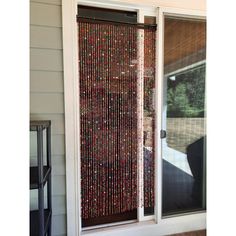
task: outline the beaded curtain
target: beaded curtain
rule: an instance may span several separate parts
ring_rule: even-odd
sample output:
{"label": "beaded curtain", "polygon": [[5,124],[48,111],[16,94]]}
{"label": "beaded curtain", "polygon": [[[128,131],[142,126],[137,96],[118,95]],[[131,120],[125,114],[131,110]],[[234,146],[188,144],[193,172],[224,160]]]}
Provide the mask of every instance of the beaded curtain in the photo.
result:
{"label": "beaded curtain", "polygon": [[155,80],[155,72],[156,38],[156,31],[146,29],[144,32],[144,131],[147,135],[144,134],[144,140],[145,138],[144,145],[144,207],[147,208],[154,207],[154,175],[155,171],[154,166],[154,123],[155,113],[154,102]]}
{"label": "beaded curtain", "polygon": [[[138,190],[137,179],[137,145],[138,141],[137,132],[137,84],[138,62],[137,41],[138,31],[137,27],[128,25],[116,25],[105,23],[94,23],[78,22],[80,92],[81,148],[81,182],[82,218],[87,219],[102,216],[112,215],[137,209],[138,204],[137,199]],[[152,201],[151,195],[147,201]],[[151,182],[148,186],[152,186]]]}

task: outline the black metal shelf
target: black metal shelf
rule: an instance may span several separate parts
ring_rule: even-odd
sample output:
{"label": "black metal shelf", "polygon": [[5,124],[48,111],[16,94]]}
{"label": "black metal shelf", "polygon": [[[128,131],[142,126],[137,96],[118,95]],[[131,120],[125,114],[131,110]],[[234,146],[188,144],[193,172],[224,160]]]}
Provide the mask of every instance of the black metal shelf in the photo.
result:
{"label": "black metal shelf", "polygon": [[[30,167],[30,189],[37,189],[38,193],[38,210],[30,211],[30,236],[51,236],[51,217],[52,213],[51,192],[51,120],[41,121],[37,120],[35,121],[30,121],[30,131],[35,131],[37,134],[37,166]],[[44,165],[44,155],[43,148],[44,144],[43,139],[46,138],[46,161],[46,165]],[[45,187],[46,182],[47,184],[47,209],[45,209],[44,199]],[[44,129],[46,132],[46,137],[45,137],[43,133]]]}
{"label": "black metal shelf", "polygon": [[[35,211],[30,211],[30,236],[39,236],[39,210],[33,210]],[[44,235],[46,235],[49,225],[51,218],[51,211],[49,209],[45,209],[44,212]]]}
{"label": "black metal shelf", "polygon": [[46,128],[50,127],[51,123],[51,121],[49,120],[33,120],[35,121],[30,121],[30,131],[37,131],[38,127],[42,127],[42,129],[46,129]]}
{"label": "black metal shelf", "polygon": [[30,189],[35,189],[39,188],[39,185],[41,184],[45,185],[45,184],[47,181],[49,177],[49,175],[51,172],[51,167],[45,166],[43,168],[43,181],[42,183],[39,183],[38,169],[40,168],[36,167],[30,167]]}

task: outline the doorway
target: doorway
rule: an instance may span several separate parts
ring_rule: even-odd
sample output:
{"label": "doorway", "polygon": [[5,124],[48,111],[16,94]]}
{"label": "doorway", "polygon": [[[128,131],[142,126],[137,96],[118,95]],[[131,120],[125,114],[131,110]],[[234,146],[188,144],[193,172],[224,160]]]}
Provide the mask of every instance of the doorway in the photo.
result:
{"label": "doorway", "polygon": [[[155,24],[137,24],[137,12],[128,12],[78,6],[78,15],[79,74],[80,88],[80,122],[81,130],[80,134],[81,144],[81,195],[82,227],[126,221],[136,221],[138,208],[142,205],[143,210],[147,216],[154,213],[154,137],[153,126],[154,122],[153,95],[155,84]],[[141,181],[144,186],[142,190],[138,185]],[[140,181],[140,171],[145,173]],[[139,201],[141,194],[143,203]],[[147,117],[145,121],[143,124],[143,117]],[[141,159],[143,162],[139,165]]]}

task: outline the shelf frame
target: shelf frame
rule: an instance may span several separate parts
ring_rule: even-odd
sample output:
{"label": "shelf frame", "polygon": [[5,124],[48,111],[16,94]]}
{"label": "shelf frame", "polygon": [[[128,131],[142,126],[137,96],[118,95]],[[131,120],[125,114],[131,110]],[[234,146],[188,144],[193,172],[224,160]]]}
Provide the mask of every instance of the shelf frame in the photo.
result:
{"label": "shelf frame", "polygon": [[30,131],[37,131],[40,126],[43,130],[50,127],[51,127],[51,121],[49,120],[34,120],[30,121]]}
{"label": "shelf frame", "polygon": [[[51,192],[51,136],[51,121],[47,120],[43,121],[38,120],[36,121],[30,121],[30,131],[37,131],[37,167],[30,167],[30,189],[38,189],[38,210],[30,212],[30,236],[37,235],[42,236],[46,235],[51,236],[51,217],[52,213]],[[43,146],[43,132],[46,128],[46,166],[44,165]],[[47,182],[47,209],[44,209],[44,187]]]}
{"label": "shelf frame", "polygon": [[[39,188],[38,171],[38,167],[36,166],[32,167],[30,167],[30,187],[31,191],[33,189],[37,189]],[[49,177],[51,173],[51,167],[49,167],[44,165],[43,168],[43,186],[45,185],[48,180],[49,182]]]}
{"label": "shelf frame", "polygon": [[[36,236],[41,235],[37,232],[39,232],[39,226],[38,222],[39,216],[39,210],[32,210],[34,211],[30,211],[30,235],[32,236]],[[47,231],[48,232],[50,225],[50,223],[52,215],[52,211],[48,209],[44,209],[44,216],[45,214],[44,223],[44,230],[43,235],[46,235]]]}

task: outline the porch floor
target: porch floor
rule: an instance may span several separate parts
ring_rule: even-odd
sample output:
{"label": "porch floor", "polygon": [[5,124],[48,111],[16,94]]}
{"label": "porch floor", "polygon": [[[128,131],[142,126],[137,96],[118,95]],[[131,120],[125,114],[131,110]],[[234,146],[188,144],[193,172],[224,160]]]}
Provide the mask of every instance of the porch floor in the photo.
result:
{"label": "porch floor", "polygon": [[184,233],[177,234],[171,235],[168,236],[206,236],[206,230],[201,230],[200,231],[196,231]]}

